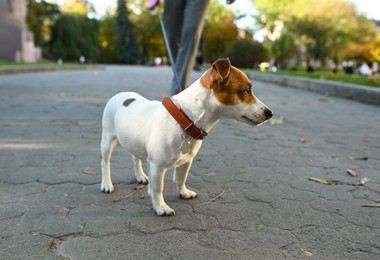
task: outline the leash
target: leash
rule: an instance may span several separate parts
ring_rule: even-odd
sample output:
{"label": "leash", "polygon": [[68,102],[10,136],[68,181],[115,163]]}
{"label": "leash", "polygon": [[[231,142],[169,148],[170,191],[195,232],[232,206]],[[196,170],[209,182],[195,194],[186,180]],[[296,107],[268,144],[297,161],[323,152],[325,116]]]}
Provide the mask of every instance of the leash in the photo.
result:
{"label": "leash", "polygon": [[168,97],[165,97],[162,101],[162,103],[167,110],[171,115],[178,123],[185,132],[189,135],[195,139],[199,140],[203,140],[207,135],[207,132],[204,131],[196,126],[193,121],[189,119],[187,115],[179,108],[175,105],[173,101]]}
{"label": "leash", "polygon": [[182,89],[178,74],[176,68],[175,62],[172,54],[168,39],[165,27],[161,14],[158,14],[162,31],[163,35],[169,58],[173,72],[176,83],[177,83],[178,93],[182,91]]}
{"label": "leash", "polygon": [[[182,91],[182,87],[180,82],[174,59],[172,53],[167,35],[167,33],[164,22],[163,21],[161,13],[158,12],[158,15],[162,32],[164,40],[167,50],[171,67],[173,71],[175,81],[177,85],[177,90],[178,93]],[[158,0],[151,0],[146,7],[148,9],[152,11],[157,7],[160,1]]]}

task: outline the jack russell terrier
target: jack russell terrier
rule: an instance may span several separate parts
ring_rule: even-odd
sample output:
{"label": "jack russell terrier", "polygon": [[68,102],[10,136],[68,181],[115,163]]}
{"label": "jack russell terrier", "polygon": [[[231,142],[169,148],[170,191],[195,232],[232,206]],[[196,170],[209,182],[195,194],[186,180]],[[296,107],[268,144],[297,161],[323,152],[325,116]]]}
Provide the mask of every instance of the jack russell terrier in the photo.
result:
{"label": "jack russell terrier", "polygon": [[[149,180],[148,190],[156,215],[174,215],[175,211],[166,204],[163,197],[164,181],[164,175],[168,169],[175,168],[173,179],[181,199],[191,199],[197,196],[196,192],[187,189],[185,184],[193,159],[201,147],[202,140],[217,122],[222,118],[231,118],[252,125],[260,125],[272,117],[272,111],[256,97],[252,91],[251,82],[243,72],[231,65],[230,59],[217,59],[208,70],[196,81],[183,91],[176,95],[164,98],[162,102],[148,100],[136,93],[130,92],[119,93],[112,97],[105,106],[102,122],[101,161],[102,174],[101,191],[108,193],[115,191],[111,180],[110,165],[110,160],[113,149],[119,143],[129,151],[132,155],[136,180],[140,183],[147,184]],[[142,160],[147,161],[149,170],[149,179],[142,169]]]}

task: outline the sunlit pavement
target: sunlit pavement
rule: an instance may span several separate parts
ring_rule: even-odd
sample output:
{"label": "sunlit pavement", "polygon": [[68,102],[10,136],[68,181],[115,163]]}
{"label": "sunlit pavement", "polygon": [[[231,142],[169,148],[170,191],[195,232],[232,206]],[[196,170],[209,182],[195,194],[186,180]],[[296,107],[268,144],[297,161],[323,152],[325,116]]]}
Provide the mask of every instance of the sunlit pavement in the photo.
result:
{"label": "sunlit pavement", "polygon": [[[230,120],[222,120],[208,136],[194,162],[188,181],[189,187],[198,192],[198,199],[180,200],[168,172],[165,184],[165,197],[168,204],[176,210],[175,217],[156,217],[145,188],[143,199],[139,193],[118,202],[112,201],[133,191],[137,184],[128,184],[133,178],[132,163],[128,153],[120,148],[116,149],[112,158],[112,174],[116,191],[112,195],[100,192],[100,157],[99,148],[102,110],[106,101],[115,93],[126,90],[138,92],[151,99],[161,99],[169,92],[172,72],[169,68],[106,66],[104,70],[63,71],[8,75],[0,76],[0,257],[4,259],[277,259],[287,257],[326,259],[375,259],[380,257],[380,227],[378,202],[380,198],[380,107],[265,83],[254,82],[254,93],[273,110],[275,115],[271,122],[255,128]],[[357,177],[349,176],[347,169],[356,171]],[[194,80],[202,74],[194,73]]]}

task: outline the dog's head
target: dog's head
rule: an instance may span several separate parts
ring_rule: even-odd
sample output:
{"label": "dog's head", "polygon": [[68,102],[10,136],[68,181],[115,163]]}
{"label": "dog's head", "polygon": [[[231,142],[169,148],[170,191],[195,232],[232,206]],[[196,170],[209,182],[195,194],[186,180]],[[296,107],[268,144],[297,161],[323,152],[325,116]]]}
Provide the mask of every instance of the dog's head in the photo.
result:
{"label": "dog's head", "polygon": [[249,79],[242,71],[231,65],[230,60],[227,58],[216,60],[212,65],[212,67],[202,76],[200,81],[203,87],[207,88],[212,91],[214,100],[221,106],[218,106],[221,116],[234,119],[240,121],[253,125],[258,125],[263,123],[272,117],[273,115],[272,111],[253,94],[252,85]]}

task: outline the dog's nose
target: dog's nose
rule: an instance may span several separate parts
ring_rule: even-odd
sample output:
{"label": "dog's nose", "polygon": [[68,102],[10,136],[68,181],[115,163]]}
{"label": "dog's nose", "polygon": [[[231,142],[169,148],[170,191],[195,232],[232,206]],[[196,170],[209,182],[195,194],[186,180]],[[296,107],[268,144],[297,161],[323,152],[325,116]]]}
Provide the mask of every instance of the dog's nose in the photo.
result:
{"label": "dog's nose", "polygon": [[271,118],[273,115],[273,113],[270,109],[266,108],[264,112],[265,116],[267,120]]}

